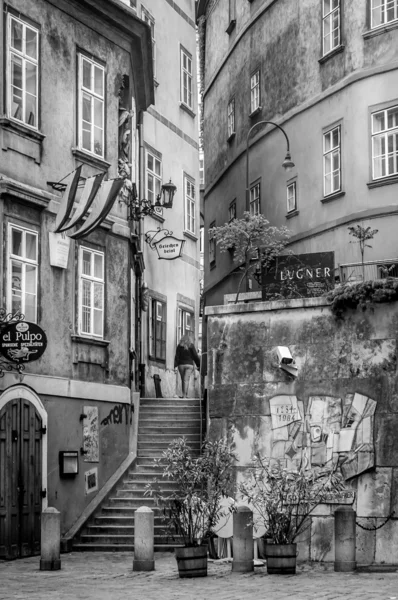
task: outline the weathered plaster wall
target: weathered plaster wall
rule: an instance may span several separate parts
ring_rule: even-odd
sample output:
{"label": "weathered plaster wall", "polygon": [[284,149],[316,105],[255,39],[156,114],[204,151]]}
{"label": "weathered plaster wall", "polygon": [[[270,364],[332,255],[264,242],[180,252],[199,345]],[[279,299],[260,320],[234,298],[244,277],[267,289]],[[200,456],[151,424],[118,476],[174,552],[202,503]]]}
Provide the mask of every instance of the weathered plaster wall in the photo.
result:
{"label": "weathered plaster wall", "polygon": [[[347,311],[343,320],[337,321],[323,299],[300,300],[210,307],[206,309],[208,317],[208,368],[210,436],[213,440],[225,435],[235,443],[239,458],[236,470],[236,482],[242,478],[254,450],[259,449],[268,456],[274,455],[278,441],[272,428],[271,407],[277,396],[296,397],[302,407],[301,414],[308,414],[310,398],[330,399],[343,407],[359,393],[377,403],[374,415],[373,440],[375,466],[346,482],[357,493],[354,505],[360,523],[368,527],[380,524],[398,505],[398,445],[395,433],[398,423],[398,389],[397,366],[398,307],[396,303],[376,305],[375,309],[363,312]],[[310,540],[307,533],[299,545],[301,559],[334,560],[333,513],[338,505],[320,505],[312,519]],[[398,549],[398,519],[392,519],[386,526],[375,532],[367,532],[357,527],[357,562],[390,562]],[[298,366],[298,377],[293,378],[279,368],[275,352],[276,346],[288,346]],[[295,456],[290,456],[284,451],[283,461],[293,466]],[[335,427],[340,433],[344,423]]]}

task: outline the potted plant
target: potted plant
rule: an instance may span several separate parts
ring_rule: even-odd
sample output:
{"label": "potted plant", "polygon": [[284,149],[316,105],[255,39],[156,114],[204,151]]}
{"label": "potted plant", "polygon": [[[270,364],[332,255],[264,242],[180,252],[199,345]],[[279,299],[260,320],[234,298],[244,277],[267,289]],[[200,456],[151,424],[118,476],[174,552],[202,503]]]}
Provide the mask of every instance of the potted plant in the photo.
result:
{"label": "potted plant", "polygon": [[[198,577],[207,575],[207,541],[211,538],[213,529],[224,509],[219,504],[230,483],[232,474],[230,468],[235,456],[226,440],[205,441],[198,456],[194,456],[184,437],[173,440],[160,458],[153,461],[162,468],[162,478],[147,486],[146,494],[154,497],[157,504],[162,510],[167,532],[176,542],[175,551],[180,577]],[[162,479],[174,482],[173,489],[165,491],[162,487]]]}
{"label": "potted plant", "polygon": [[297,545],[296,540],[298,536],[311,526],[310,515],[319,504],[326,502],[330,496],[344,490],[343,478],[335,466],[306,470],[302,465],[296,470],[288,470],[280,460],[266,458],[257,453],[254,457],[254,461],[248,479],[239,485],[239,490],[244,500],[248,501],[253,510],[254,520],[255,525],[265,527],[267,570],[269,574],[294,574],[296,570]]}

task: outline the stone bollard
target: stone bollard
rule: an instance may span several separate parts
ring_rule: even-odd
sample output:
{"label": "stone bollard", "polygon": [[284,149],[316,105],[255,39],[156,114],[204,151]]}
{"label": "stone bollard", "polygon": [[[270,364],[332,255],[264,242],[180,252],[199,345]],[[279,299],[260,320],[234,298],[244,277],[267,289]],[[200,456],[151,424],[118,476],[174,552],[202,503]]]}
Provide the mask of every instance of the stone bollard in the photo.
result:
{"label": "stone bollard", "polygon": [[42,512],[41,519],[41,551],[40,570],[57,570],[61,569],[60,550],[60,543],[61,539],[60,530],[60,513],[56,508],[48,507]]}
{"label": "stone bollard", "polygon": [[133,571],[151,571],[155,570],[154,561],[154,513],[149,507],[143,506],[134,511],[134,550]]}
{"label": "stone bollard", "polygon": [[253,514],[249,507],[245,506],[239,506],[233,516],[233,551],[232,572],[249,572],[254,570],[254,555],[253,532]]}
{"label": "stone bollard", "polygon": [[335,554],[334,571],[341,572],[348,572],[356,570],[356,512],[350,507],[343,507],[336,509],[334,514],[335,518]]}

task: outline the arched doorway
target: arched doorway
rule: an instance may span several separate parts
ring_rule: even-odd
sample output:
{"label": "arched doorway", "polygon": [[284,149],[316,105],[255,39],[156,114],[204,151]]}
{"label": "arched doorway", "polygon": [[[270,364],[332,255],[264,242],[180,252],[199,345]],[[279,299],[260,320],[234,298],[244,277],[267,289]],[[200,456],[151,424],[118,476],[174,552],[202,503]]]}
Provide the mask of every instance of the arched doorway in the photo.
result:
{"label": "arched doorway", "polygon": [[44,505],[43,499],[45,488],[42,484],[46,482],[47,432],[47,414],[39,398],[29,387],[17,385],[8,389],[0,397],[0,557],[8,559],[40,554],[40,539],[41,513]]}

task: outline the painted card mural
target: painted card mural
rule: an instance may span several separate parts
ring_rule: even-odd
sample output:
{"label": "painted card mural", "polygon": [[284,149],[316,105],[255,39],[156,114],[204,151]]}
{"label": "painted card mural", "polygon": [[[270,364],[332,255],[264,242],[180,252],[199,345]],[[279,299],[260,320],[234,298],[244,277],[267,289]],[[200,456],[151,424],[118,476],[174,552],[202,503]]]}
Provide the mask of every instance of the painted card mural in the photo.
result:
{"label": "painted card mural", "polygon": [[374,415],[377,403],[373,399],[358,393],[346,395],[344,399],[327,396],[313,396],[309,398],[306,411],[303,403],[294,396],[276,396],[270,399],[271,423],[271,458],[283,460],[288,469],[297,469],[300,465],[307,469],[320,467],[329,463],[339,464],[343,475],[346,480],[358,475],[374,466],[375,460],[373,437]]}
{"label": "painted card mural", "polygon": [[99,462],[99,430],[98,407],[92,406],[85,406],[84,409],[83,430],[83,440],[84,462]]}

